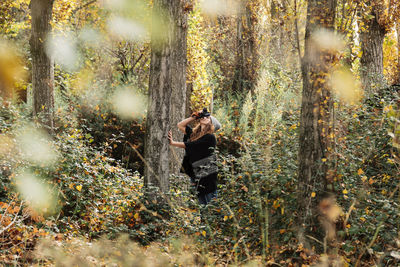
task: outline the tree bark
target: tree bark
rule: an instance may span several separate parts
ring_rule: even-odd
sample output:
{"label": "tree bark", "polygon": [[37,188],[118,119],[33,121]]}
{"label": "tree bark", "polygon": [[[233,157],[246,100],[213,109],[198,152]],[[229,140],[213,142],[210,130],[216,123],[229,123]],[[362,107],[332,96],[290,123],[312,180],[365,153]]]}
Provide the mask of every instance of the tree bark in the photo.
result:
{"label": "tree bark", "polygon": [[[184,117],[186,100],[186,24],[187,18],[183,8],[185,1],[179,0],[155,0],[153,6],[153,25],[156,25],[156,16],[161,16],[165,29],[161,36],[157,35],[157,31],[152,32],[150,73],[149,86],[149,101],[146,125],[145,150],[145,156],[147,164],[145,171],[145,185],[159,187],[162,192],[168,192],[169,188],[169,176],[171,172],[170,164],[171,152],[167,136],[168,131],[175,128],[178,121]],[[175,131],[174,139],[178,140],[182,136],[178,136]]]}
{"label": "tree bark", "polygon": [[45,42],[51,30],[51,26],[50,24],[52,17],[53,0],[31,0],[30,5],[32,21],[32,27],[30,43],[32,62],[32,79],[33,101],[33,111],[35,116],[39,116],[43,124],[52,129],[54,125],[54,65],[52,60],[45,50]]}
{"label": "tree bark", "polygon": [[191,97],[193,89],[193,83],[188,83],[186,89],[186,103],[185,116],[186,118],[190,116],[192,114],[193,110],[191,108]]}
{"label": "tree bark", "polygon": [[317,204],[322,194],[327,188],[328,183],[327,174],[329,159],[329,155],[331,124],[330,119],[332,107],[332,103],[330,91],[328,87],[327,75],[332,65],[333,57],[329,52],[317,46],[312,39],[315,35],[315,31],[322,29],[333,30],[336,5],[336,0],[321,1],[319,0],[312,0],[308,1],[306,32],[305,35],[305,54],[302,60],[302,74],[303,82],[302,101],[300,123],[299,154],[298,191],[298,214],[299,236],[300,242],[307,243],[304,239],[306,229],[315,228],[315,223]]}
{"label": "tree bark", "polygon": [[[183,139],[183,133],[177,129],[178,122],[185,118],[186,113],[187,97],[186,91],[187,89],[186,83],[187,73],[187,41],[188,19],[188,10],[185,9],[191,6],[191,0],[175,0],[175,4],[171,5],[174,24],[174,35],[172,51],[171,74],[171,83],[172,89],[170,114],[171,128],[174,138],[180,141]],[[184,153],[184,150],[179,148],[171,148],[170,161],[171,173],[177,175],[180,169]]]}
{"label": "tree bark", "polygon": [[282,64],[286,63],[285,62],[285,48],[284,44],[285,38],[284,31],[285,33],[285,20],[283,16],[284,14],[280,11],[286,7],[284,7],[285,3],[280,1],[272,0],[270,8],[271,17],[271,21],[270,36],[271,34],[269,53],[273,56],[276,61]]}
{"label": "tree bark", "polygon": [[397,42],[397,71],[396,75],[395,84],[400,84],[400,22],[397,22],[396,24]]}
{"label": "tree bark", "polygon": [[380,25],[378,21],[378,12],[376,8],[375,4],[372,8],[372,14],[373,18],[368,18],[364,14],[364,24],[366,25],[366,29],[361,31],[360,35],[362,54],[360,61],[361,67],[361,81],[364,89],[368,92],[372,92],[382,84],[384,80],[383,71],[383,43],[386,32],[385,28]]}
{"label": "tree bark", "polygon": [[237,20],[237,40],[236,63],[236,67],[232,87],[235,92],[240,93],[245,92],[249,90],[253,91],[257,79],[257,75],[260,64],[258,38],[257,26],[258,20],[258,15],[257,13],[260,5],[259,1],[252,1],[242,0]]}

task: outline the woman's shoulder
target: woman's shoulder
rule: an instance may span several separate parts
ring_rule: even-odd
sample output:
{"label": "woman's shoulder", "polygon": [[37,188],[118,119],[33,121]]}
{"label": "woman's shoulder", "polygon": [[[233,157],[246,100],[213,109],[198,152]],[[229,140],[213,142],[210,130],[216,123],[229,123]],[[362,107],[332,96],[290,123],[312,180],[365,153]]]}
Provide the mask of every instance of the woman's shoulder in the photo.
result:
{"label": "woman's shoulder", "polygon": [[208,133],[206,134],[201,138],[204,138],[208,140],[210,140],[214,142],[216,142],[216,138],[214,134],[212,133]]}
{"label": "woman's shoulder", "polygon": [[204,137],[211,138],[215,138],[215,135],[212,133],[207,133],[202,136]]}

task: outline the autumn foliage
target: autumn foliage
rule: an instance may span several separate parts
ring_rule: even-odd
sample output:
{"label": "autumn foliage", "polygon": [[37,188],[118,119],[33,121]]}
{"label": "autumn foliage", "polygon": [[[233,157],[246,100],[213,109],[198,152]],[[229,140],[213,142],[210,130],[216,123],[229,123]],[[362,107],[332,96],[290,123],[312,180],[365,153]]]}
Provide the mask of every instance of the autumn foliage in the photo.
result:
{"label": "autumn foliage", "polygon": [[[206,206],[200,206],[188,178],[179,173],[170,174],[168,192],[144,185],[146,120],[151,58],[151,31],[162,33],[165,26],[152,10],[153,0],[122,1],[55,0],[51,25],[53,30],[46,43],[46,52],[54,58],[54,129],[42,125],[40,114],[35,116],[32,107],[32,59],[29,42],[31,27],[29,0],[4,0],[0,7],[0,264],[22,266],[40,265],[93,266],[111,265],[126,266],[394,266],[400,264],[399,207],[400,128],[399,43],[399,3],[395,1],[336,1],[336,14],[330,30],[317,30],[306,36],[307,6],[312,1],[258,1],[204,0],[185,3],[187,38],[186,84],[190,89],[188,111],[208,107],[223,126],[216,134],[219,175],[218,198]],[[310,109],[317,118],[312,142],[322,137],[329,141],[320,158],[315,159],[312,180],[299,180],[299,163],[303,158],[300,147],[302,101],[308,102],[303,93],[304,77],[308,78],[318,94],[327,89],[320,103],[330,109]],[[361,36],[377,37],[370,30],[374,22],[382,32],[381,61],[366,62],[369,47],[363,45]],[[304,70],[305,61],[322,71],[309,76]],[[310,210],[299,210],[299,193],[309,205]],[[310,53],[305,56],[305,40],[310,36]],[[378,74],[365,67],[367,63],[383,71]],[[303,225],[297,223],[310,214],[315,215]],[[304,236],[299,236],[301,226],[306,230]],[[322,18],[314,16],[312,22]]]}

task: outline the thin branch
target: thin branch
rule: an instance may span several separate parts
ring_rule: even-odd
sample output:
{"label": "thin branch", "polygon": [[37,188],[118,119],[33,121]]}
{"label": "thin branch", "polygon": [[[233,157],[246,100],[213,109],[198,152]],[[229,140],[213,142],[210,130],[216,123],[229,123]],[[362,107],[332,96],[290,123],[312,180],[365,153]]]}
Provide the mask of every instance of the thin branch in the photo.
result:
{"label": "thin branch", "polygon": [[308,235],[305,236],[311,239],[324,246],[324,243],[320,241],[312,236]]}
{"label": "thin branch", "polygon": [[346,226],[351,213],[355,206],[356,202],[356,200],[354,199],[351,206],[350,207],[347,213],[346,212],[346,217],[343,224],[344,229],[347,229]]}
{"label": "thin branch", "polygon": [[381,221],[377,228],[371,241],[369,244],[362,252],[359,256],[355,265],[355,267],[359,266],[361,259],[365,252],[366,251],[372,247],[372,246],[375,242],[378,236],[379,231],[380,231],[383,226],[383,221]]}
{"label": "thin branch", "polygon": [[[146,160],[136,148],[128,141],[127,142],[131,148],[135,151],[138,156],[146,166],[149,170],[155,177],[161,186],[161,183],[162,185],[160,177],[157,175],[151,167]],[[164,192],[160,190],[161,196],[167,201],[169,205],[175,209],[177,208],[173,205],[173,204],[168,197],[169,196],[166,196]]]}
{"label": "thin branch", "polygon": [[[18,212],[16,213],[12,222],[2,229],[0,231],[0,235],[7,230],[13,225],[14,225],[17,220],[17,219],[19,212],[21,209],[23,202],[21,201]],[[23,216],[23,217],[20,221],[24,220],[27,216]]]}
{"label": "thin branch", "polygon": [[299,32],[298,25],[298,15],[297,4],[297,0],[294,0],[294,4],[295,22],[295,30],[296,44],[298,52],[299,62],[300,66],[304,65],[302,63],[303,60],[301,55],[300,42]]}
{"label": "thin branch", "polygon": [[355,17],[356,14],[359,7],[359,3],[357,1],[356,5],[353,10],[353,14],[349,18],[344,25],[343,32],[351,25],[353,24]]}
{"label": "thin branch", "polygon": [[97,2],[97,0],[94,0],[90,1],[83,5],[73,10],[71,13],[72,16],[80,10],[87,7],[88,6],[96,2]]}
{"label": "thin branch", "polygon": [[9,202],[7,209],[6,207],[6,211],[2,214],[2,216],[0,220],[0,225],[2,223],[7,210],[10,205],[16,198],[14,195],[13,199]]}

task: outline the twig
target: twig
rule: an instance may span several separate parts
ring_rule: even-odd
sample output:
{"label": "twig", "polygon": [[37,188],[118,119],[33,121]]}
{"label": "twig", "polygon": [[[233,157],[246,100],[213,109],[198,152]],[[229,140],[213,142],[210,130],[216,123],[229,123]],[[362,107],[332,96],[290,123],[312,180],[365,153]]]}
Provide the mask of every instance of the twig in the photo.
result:
{"label": "twig", "polygon": [[73,10],[71,13],[72,16],[75,15],[76,12],[96,2],[97,2],[97,0],[93,0],[91,1],[90,1],[87,3]]}
{"label": "twig", "polygon": [[5,211],[2,215],[1,219],[0,220],[0,224],[3,222],[4,216],[7,210],[10,205],[15,199],[17,197],[14,196],[13,198],[9,203]]}
{"label": "twig", "polygon": [[366,250],[370,249],[375,242],[377,238],[378,234],[380,230],[383,226],[383,221],[381,221],[377,228],[371,241],[367,247],[365,248],[364,249],[360,255],[359,256],[355,265],[355,267],[359,266],[361,259],[364,254]]}
{"label": "twig", "polygon": [[[366,250],[370,249],[375,242],[381,229],[382,228],[383,228],[384,219],[382,219],[379,224],[377,228],[372,239],[368,245],[362,252],[359,256],[355,265],[355,267],[359,266],[361,259],[364,254]],[[388,199],[391,199],[400,187],[400,183],[399,183],[393,192],[389,195]]]}
{"label": "twig", "polygon": [[[136,148],[128,141],[127,142],[130,146],[136,153],[138,156],[146,166],[149,170],[155,177],[161,186],[161,183],[162,185],[160,177],[155,173],[148,163]],[[165,194],[164,192],[160,190],[161,195],[168,203],[171,207],[175,208],[170,200]]]}
{"label": "twig", "polygon": [[[19,213],[21,209],[23,202],[24,201],[21,201],[18,212],[15,215],[13,221],[4,228],[0,230],[0,235],[7,230],[13,225],[14,225],[17,219]],[[23,217],[23,219],[21,221],[25,218],[27,217]],[[4,217],[4,214],[3,215]]]}
{"label": "twig", "polygon": [[307,235],[305,236],[315,241],[323,246],[324,246],[324,243],[313,237],[309,235]]}
{"label": "twig", "polygon": [[348,211],[346,214],[346,217],[343,224],[344,230],[345,228],[347,233],[348,231],[346,227],[347,223],[351,213],[355,206],[356,202],[355,198],[353,201],[353,202]]}
{"label": "twig", "polygon": [[303,59],[301,55],[300,42],[299,32],[298,25],[298,15],[297,4],[297,0],[295,0],[294,3],[295,21],[294,21],[296,42],[296,46],[298,53],[300,67],[301,66],[303,65]]}

